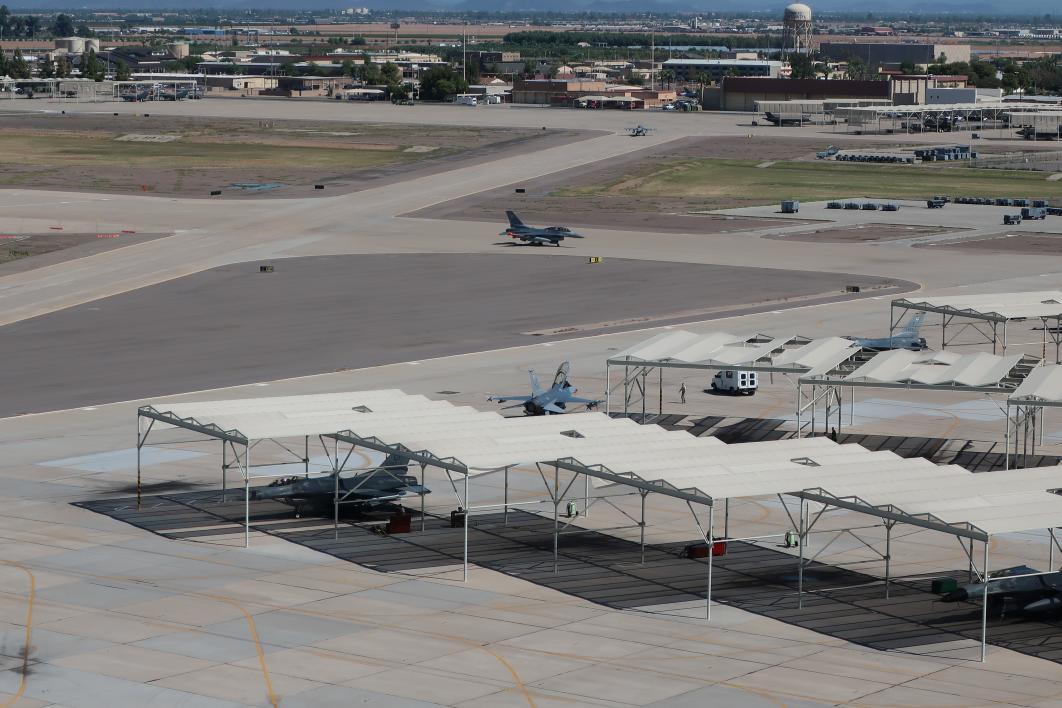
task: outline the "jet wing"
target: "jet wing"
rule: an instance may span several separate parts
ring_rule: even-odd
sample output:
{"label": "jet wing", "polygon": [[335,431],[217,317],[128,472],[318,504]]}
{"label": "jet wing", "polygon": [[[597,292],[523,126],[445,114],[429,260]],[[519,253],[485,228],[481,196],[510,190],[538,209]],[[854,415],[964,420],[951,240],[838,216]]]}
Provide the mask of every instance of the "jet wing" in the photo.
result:
{"label": "jet wing", "polygon": [[566,410],[555,403],[549,403],[541,407],[543,410],[549,413],[562,414],[566,412]]}
{"label": "jet wing", "polygon": [[604,401],[600,399],[589,399],[577,397],[571,397],[564,399],[564,403],[587,404],[598,404]]}
{"label": "jet wing", "polygon": [[502,403],[514,401],[521,403],[525,403],[531,400],[534,396],[520,395],[516,395],[512,396],[490,396],[487,401]]}

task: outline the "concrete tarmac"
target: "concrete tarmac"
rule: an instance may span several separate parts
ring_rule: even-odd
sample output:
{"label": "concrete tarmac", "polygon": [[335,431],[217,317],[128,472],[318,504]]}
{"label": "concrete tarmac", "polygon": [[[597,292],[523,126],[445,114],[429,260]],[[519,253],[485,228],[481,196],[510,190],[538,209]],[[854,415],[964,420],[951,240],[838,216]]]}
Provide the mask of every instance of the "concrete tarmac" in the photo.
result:
{"label": "concrete tarmac", "polygon": [[[580,706],[1054,705],[1062,693],[1060,665],[990,645],[988,664],[977,663],[977,643],[961,638],[909,651],[881,651],[720,604],[705,621],[703,601],[614,609],[473,564],[468,584],[453,565],[382,573],[256,532],[246,550],[204,528],[194,541],[169,541],[68,503],[126,495],[136,482],[133,422],[137,405],[165,402],[150,398],[0,419],[0,702],[26,706],[176,705],[209,708],[249,705]],[[31,378],[38,358],[80,396],[101,376],[95,404],[112,399],[123,368],[158,385],[187,386],[214,355],[233,371],[317,357],[307,333],[346,345],[355,358],[375,327],[406,349],[387,364],[179,396],[190,401],[394,387],[488,410],[487,393],[521,389],[529,367],[544,371],[569,358],[580,392],[598,397],[617,385],[603,376],[605,356],[663,331],[655,320],[639,331],[588,330],[559,341],[524,340],[523,332],[628,315],[622,282],[646,274],[647,312],[668,313],[733,292],[735,304],[753,301],[760,276],[741,267],[783,270],[777,292],[812,292],[850,272],[906,280],[945,294],[1055,289],[1062,280],[1058,259],[937,253],[903,246],[785,242],[763,238],[789,226],[722,236],[592,229],[569,250],[578,277],[586,255],[604,256],[606,270],[627,259],[647,262],[616,271],[603,287],[568,276],[541,295],[510,283],[510,275],[540,275],[556,259],[555,250],[497,247],[499,224],[395,218],[414,209],[627,152],[676,136],[752,132],[751,146],[776,134],[818,134],[829,143],[829,129],[742,127],[748,116],[591,113],[542,109],[352,106],[325,102],[211,100],[149,106],[63,104],[64,109],[260,115],[411,121],[600,121],[618,132],[635,120],[662,126],[646,141],[613,134],[518,158],[506,158],[340,198],[241,203],[0,190],[0,218],[30,225],[177,231],[177,236],[0,278],[1,322],[22,324],[0,328],[5,364]],[[852,429],[870,433],[998,440],[1004,427],[996,399],[869,389],[858,396]],[[682,329],[807,335],[884,334],[888,325],[888,295],[864,299],[704,314]],[[477,288],[409,286],[397,268],[380,269],[368,296],[338,275],[315,289],[285,275],[286,256],[322,257],[340,273],[358,272],[337,254],[396,254],[461,261],[493,254],[473,275]],[[791,380],[765,376],[758,396],[734,400],[699,393],[708,376],[668,371],[661,398],[667,414],[791,418],[796,401]],[[144,453],[144,483],[209,488],[219,483],[220,447],[164,433]],[[966,573],[966,558],[952,537],[899,526],[892,535],[892,576]],[[871,526],[856,539],[823,534],[808,549],[821,563],[845,564],[880,579],[885,564],[864,542],[882,548],[884,532]],[[646,529],[649,542],[681,542],[700,537],[685,507],[649,494]],[[777,499],[731,503],[733,535],[780,534],[792,525]],[[992,567],[1048,563],[1047,534],[1009,534],[993,540]],[[637,496],[597,505],[580,523],[634,540]],[[269,307],[293,313],[319,306],[334,318],[282,319],[284,332],[232,330],[250,304],[266,305],[251,320],[268,329]],[[458,337],[501,338],[517,340],[512,348],[428,359]],[[444,475],[428,470],[429,512],[445,515],[458,504]],[[400,307],[425,333],[374,320],[345,327],[357,307],[387,315]],[[512,471],[514,499],[527,502],[544,496],[534,467]],[[173,346],[191,358],[192,369],[150,370],[135,346],[173,367]],[[474,503],[499,501],[501,480],[487,477],[474,483]],[[213,348],[200,356],[166,326],[197,334]],[[276,463],[288,453],[263,444],[255,449],[255,462]],[[195,306],[178,321],[166,293],[188,297]],[[1058,417],[1047,418],[1046,447],[1062,447]],[[871,521],[830,512],[822,528]],[[444,311],[447,302],[479,314],[480,323]],[[254,265],[276,259],[278,272],[260,275]],[[1018,326],[1012,347],[1037,335]],[[688,381],[688,404],[677,401],[679,383]],[[613,558],[594,558],[625,573],[629,568]],[[268,334],[285,349],[262,350]],[[32,349],[12,335],[21,326]],[[15,100],[11,111],[40,102]]]}
{"label": "concrete tarmac", "polygon": [[[840,298],[847,285],[859,285],[866,296],[892,285],[885,279],[853,275],[612,259],[594,265],[575,255],[520,258],[499,254],[431,254],[320,256],[271,261],[275,272],[261,273],[257,262],[225,266],[11,324],[1,330],[8,362],[0,371],[0,415],[6,416],[89,405],[523,345],[531,341],[553,341],[603,331],[619,331],[727,315],[756,308],[778,309],[815,299]],[[899,293],[915,287],[902,282],[887,292]]]}

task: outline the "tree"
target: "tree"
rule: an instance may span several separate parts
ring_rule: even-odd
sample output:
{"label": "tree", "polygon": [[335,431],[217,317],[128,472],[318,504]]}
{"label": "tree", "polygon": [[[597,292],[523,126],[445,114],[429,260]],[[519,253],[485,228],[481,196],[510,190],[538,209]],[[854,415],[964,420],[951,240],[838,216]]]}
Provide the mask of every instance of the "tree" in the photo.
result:
{"label": "tree", "polygon": [[38,73],[41,78],[48,79],[54,77],[54,67],[52,61],[44,56],[38,63]]}
{"label": "tree", "polygon": [[36,16],[31,15],[23,19],[24,33],[26,37],[31,38],[35,37],[40,30],[40,19]]}
{"label": "tree", "polygon": [[676,77],[674,70],[668,68],[662,69],[659,73],[660,81],[666,85],[669,90],[671,86]]}
{"label": "tree", "polygon": [[75,27],[72,19],[67,14],[59,13],[56,17],[51,27],[52,34],[57,37],[69,37],[75,35]]}
{"label": "tree", "polygon": [[901,62],[900,67],[901,73],[905,75],[913,75],[917,73],[917,69],[914,63],[908,60]]}
{"label": "tree", "polygon": [[869,69],[864,61],[858,57],[854,56],[849,58],[845,75],[849,80],[865,80],[869,74]]}
{"label": "tree", "polygon": [[355,68],[353,63],[350,59],[346,59],[342,62],[341,71],[344,76],[354,77],[355,73]]}
{"label": "tree", "polygon": [[27,79],[31,78],[31,70],[28,63],[24,57],[20,49],[16,49],[12,60],[8,69],[8,73],[12,78],[19,79]]}
{"label": "tree", "polygon": [[57,78],[66,78],[72,75],[72,71],[69,58],[65,56],[60,56],[58,60],[56,61],[55,74]]}
{"label": "tree", "polygon": [[115,81],[129,81],[131,78],[131,72],[128,65],[125,61],[119,59],[116,63],[115,70]]}
{"label": "tree", "polygon": [[77,25],[75,32],[75,36],[84,38],[88,38],[96,36],[95,33],[85,22],[82,22]]}
{"label": "tree", "polygon": [[393,62],[386,62],[380,70],[381,82],[389,86],[401,84],[402,80],[402,73],[400,68]]}
{"label": "tree", "polygon": [[437,66],[422,74],[420,88],[420,96],[424,99],[441,101],[451,97],[456,94],[467,92],[468,85],[463,78],[448,66]]}
{"label": "tree", "polygon": [[813,63],[809,56],[805,54],[795,53],[790,57],[791,75],[791,79],[815,79],[815,72]]}
{"label": "tree", "polygon": [[105,66],[98,58],[94,50],[90,49],[87,53],[83,55],[81,63],[81,77],[88,78],[98,81],[102,81],[105,75]]}
{"label": "tree", "polygon": [[0,77],[9,76],[9,63],[3,51],[0,51]]}

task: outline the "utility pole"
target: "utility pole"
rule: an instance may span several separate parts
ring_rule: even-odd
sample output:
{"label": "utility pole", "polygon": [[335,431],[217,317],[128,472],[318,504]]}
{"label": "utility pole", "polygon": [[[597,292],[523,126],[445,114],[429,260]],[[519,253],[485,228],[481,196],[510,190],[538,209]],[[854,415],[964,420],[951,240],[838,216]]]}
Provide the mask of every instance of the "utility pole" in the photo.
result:
{"label": "utility pole", "polygon": [[467,84],[467,19],[463,28],[462,39],[462,69],[463,79]]}
{"label": "utility pole", "polygon": [[651,81],[650,86],[650,90],[655,90],[655,31],[651,33],[651,55],[650,78]]}

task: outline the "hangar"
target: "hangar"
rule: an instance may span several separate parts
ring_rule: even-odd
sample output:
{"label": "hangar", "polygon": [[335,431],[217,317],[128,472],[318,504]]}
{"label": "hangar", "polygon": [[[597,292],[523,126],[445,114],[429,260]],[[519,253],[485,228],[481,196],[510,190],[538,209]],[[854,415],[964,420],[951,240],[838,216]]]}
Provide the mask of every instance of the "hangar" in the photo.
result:
{"label": "hangar", "polygon": [[[454,490],[464,509],[464,576],[468,579],[468,513],[517,505],[508,499],[508,470],[525,465],[537,469],[550,499],[539,502],[553,505],[553,544],[555,568],[561,528],[559,510],[581,475],[587,485],[582,494],[584,510],[590,505],[590,489],[629,488],[642,497],[642,516],[637,521],[644,549],[645,497],[654,492],[686,503],[706,545],[714,551],[717,543],[715,509],[717,502],[737,498],[786,495],[799,501],[799,520],[784,506],[797,532],[797,591],[799,606],[803,607],[806,538],[827,509],[842,509],[878,518],[886,533],[884,553],[875,549],[885,563],[885,594],[889,591],[892,528],[900,523],[956,536],[975,570],[974,541],[984,544],[978,576],[989,578],[989,545],[994,535],[1062,526],[1062,497],[1051,492],[1059,487],[1056,467],[976,475],[956,466],[942,466],[818,438],[728,445],[719,441],[595,413],[513,419],[391,390],[144,406],[138,413],[138,427],[147,418],[150,430],[138,433],[138,455],[154,423],[199,433],[243,451],[237,464],[245,485],[245,534],[250,528],[251,449],[264,441],[316,436],[332,445],[336,472],[342,471],[353,450],[359,447],[407,457],[412,462],[462,476],[463,493]],[[501,503],[471,504],[470,479],[501,472],[506,475],[505,498]],[[706,554],[705,611],[710,620],[712,604],[712,552]],[[987,603],[983,602],[981,617],[981,660],[986,659]],[[693,505],[707,508],[706,524]],[[307,463],[291,449],[295,464]],[[344,427],[326,435],[319,431]]]}

